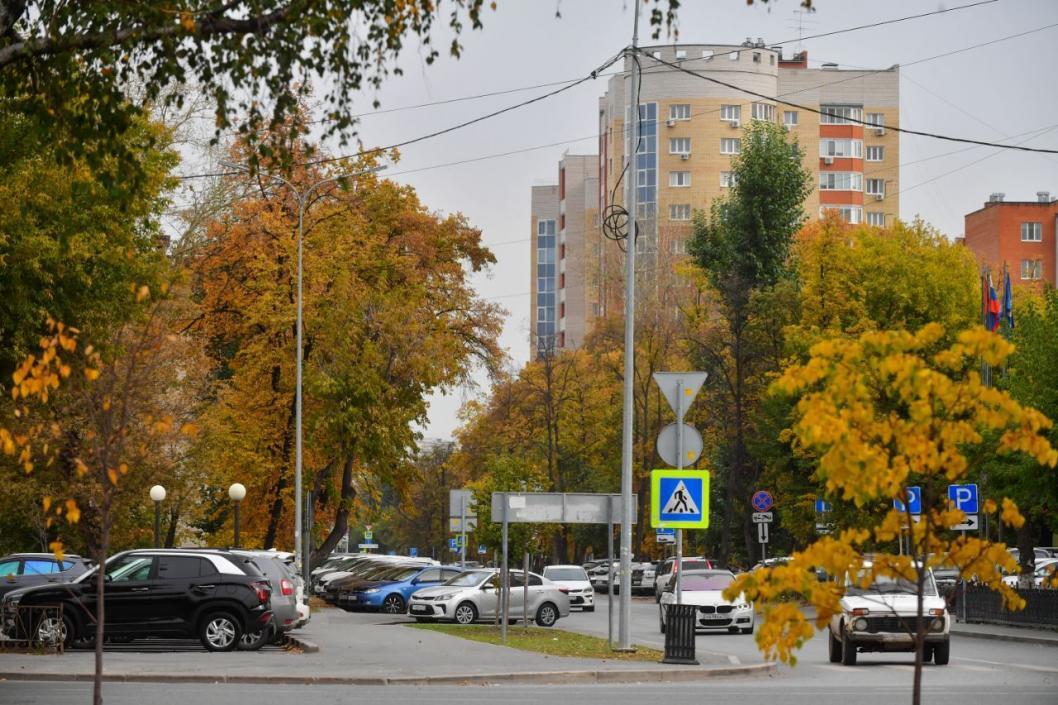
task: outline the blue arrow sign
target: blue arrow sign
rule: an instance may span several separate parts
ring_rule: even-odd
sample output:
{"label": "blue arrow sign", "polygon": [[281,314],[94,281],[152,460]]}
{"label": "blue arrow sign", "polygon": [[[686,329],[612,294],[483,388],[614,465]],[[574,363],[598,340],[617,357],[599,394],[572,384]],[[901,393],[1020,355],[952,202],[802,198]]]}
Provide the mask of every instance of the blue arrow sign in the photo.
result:
{"label": "blue arrow sign", "polygon": [[409,557],[417,557],[418,555],[417,547],[410,547],[409,550]]}
{"label": "blue arrow sign", "polygon": [[822,499],[817,499],[815,502],[815,513],[824,513],[832,511],[832,504]]}
{"label": "blue arrow sign", "polygon": [[977,514],[979,510],[978,493],[978,489],[976,484],[968,484],[964,485],[949,485],[948,490],[949,500],[953,508],[961,510],[966,514]]}
{"label": "blue arrow sign", "polygon": [[[905,488],[910,501],[910,513],[913,515],[920,515],[922,512],[922,506],[921,487],[914,486]],[[894,499],[893,504],[896,509],[901,512],[906,512],[904,503],[898,499]]]}

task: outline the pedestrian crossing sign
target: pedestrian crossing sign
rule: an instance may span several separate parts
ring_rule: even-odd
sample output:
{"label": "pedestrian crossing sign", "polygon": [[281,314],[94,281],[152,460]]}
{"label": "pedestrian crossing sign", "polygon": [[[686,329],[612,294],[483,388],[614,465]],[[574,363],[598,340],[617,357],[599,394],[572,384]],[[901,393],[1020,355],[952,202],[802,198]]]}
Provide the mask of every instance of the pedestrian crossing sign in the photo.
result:
{"label": "pedestrian crossing sign", "polygon": [[709,528],[709,472],[700,470],[684,470],[660,469],[651,473],[651,525],[656,528]]}

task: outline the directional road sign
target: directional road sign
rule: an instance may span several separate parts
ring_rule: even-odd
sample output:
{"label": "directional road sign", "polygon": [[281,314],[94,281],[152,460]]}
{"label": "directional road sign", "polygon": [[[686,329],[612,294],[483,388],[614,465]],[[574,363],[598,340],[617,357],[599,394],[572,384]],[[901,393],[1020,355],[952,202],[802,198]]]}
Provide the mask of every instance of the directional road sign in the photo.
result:
{"label": "directional road sign", "polygon": [[769,541],[769,524],[765,522],[757,523],[758,529],[758,542],[762,544],[767,544]]}
{"label": "directional road sign", "polygon": [[[913,486],[905,489],[909,498],[910,512],[913,515],[920,515],[922,512],[922,506],[921,487]],[[893,503],[895,508],[902,513],[906,511],[904,503],[899,499],[894,499]]]}
{"label": "directional road sign", "polygon": [[651,496],[651,525],[655,527],[674,528],[709,528],[709,472],[699,470],[684,470],[658,469],[651,472],[652,489]]}
{"label": "directional road sign", "polygon": [[959,531],[977,531],[980,526],[979,518],[977,514],[967,514],[964,522],[954,525],[952,528]]}
{"label": "directional road sign", "polygon": [[487,553],[487,548],[488,547],[483,544],[482,544],[478,546],[478,554],[481,555],[486,555]]}
{"label": "directional road sign", "polygon": [[758,512],[766,512],[774,506],[774,501],[772,496],[768,491],[760,490],[755,492],[751,499],[751,506]]}
{"label": "directional road sign", "polygon": [[815,504],[815,513],[824,513],[832,511],[832,504],[822,499],[816,499]]}
{"label": "directional road sign", "polygon": [[677,412],[678,387],[682,386],[683,394],[681,405],[684,412],[688,409],[707,377],[707,372],[654,372],[653,378],[673,411]]}
{"label": "directional road sign", "polygon": [[418,552],[417,547],[410,547],[409,550],[409,557],[416,557],[418,556]]}
{"label": "directional road sign", "polygon": [[822,522],[817,522],[815,525],[816,532],[820,534],[828,534],[832,531],[834,527],[834,523]]}
{"label": "directional road sign", "polygon": [[378,549],[380,545],[373,543],[368,542],[366,543],[361,543],[357,546],[362,549]]}
{"label": "directional road sign", "polygon": [[658,435],[656,445],[659,456],[669,465],[686,467],[694,464],[700,456],[703,450],[703,440],[699,431],[686,423],[683,424],[683,460],[682,464],[678,462],[677,451],[677,442],[678,424],[672,423],[665,426]]}
{"label": "directional road sign", "polygon": [[952,508],[963,511],[967,515],[979,513],[978,492],[977,484],[967,484],[965,485],[949,485],[948,490],[948,495]]}
{"label": "directional road sign", "polygon": [[675,543],[676,537],[676,530],[667,528],[656,528],[656,542],[659,544],[670,544]]}
{"label": "directional road sign", "polygon": [[754,512],[752,515],[752,521],[755,523],[769,523],[773,521],[773,515],[771,511],[767,512]]}

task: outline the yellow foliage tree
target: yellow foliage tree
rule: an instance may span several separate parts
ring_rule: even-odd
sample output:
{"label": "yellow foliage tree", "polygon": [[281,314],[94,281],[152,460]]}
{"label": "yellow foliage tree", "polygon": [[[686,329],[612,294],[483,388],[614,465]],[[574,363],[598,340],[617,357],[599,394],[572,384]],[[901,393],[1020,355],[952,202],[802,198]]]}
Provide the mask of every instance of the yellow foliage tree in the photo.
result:
{"label": "yellow foliage tree", "polygon": [[[1037,410],[1019,404],[1004,391],[984,386],[976,369],[981,361],[1000,367],[1013,350],[1011,343],[982,329],[963,331],[950,346],[943,343],[945,332],[940,324],[928,324],[914,333],[902,331],[864,333],[856,339],[833,339],[813,345],[808,363],[789,367],[774,384],[774,391],[797,396],[796,421],[787,432],[797,452],[814,457],[817,475],[829,496],[853,503],[861,512],[878,517],[872,528],[851,528],[817,541],[783,565],[740,576],[725,594],[732,599],[741,593],[764,609],[765,620],[756,640],[766,656],[795,663],[794,651],[813,635],[812,623],[791,596],[805,600],[815,611],[815,627],[821,629],[840,613],[846,575],[866,586],[879,577],[904,579],[918,586],[914,703],[919,703],[924,644],[923,598],[930,568],[942,565],[955,566],[962,577],[999,592],[1009,610],[1025,606],[1016,592],[1002,583],[1001,568],[1012,572],[1017,565],[1003,545],[955,534],[949,528],[965,519],[963,513],[948,506],[946,486],[967,476],[977,464],[996,454],[1022,453],[1053,469],[1058,457],[1044,434],[1052,422]],[[893,499],[906,499],[906,487],[921,486],[922,519],[913,523],[908,501],[903,512],[893,509]],[[1015,527],[1024,521],[1014,502],[1003,499],[1002,521]],[[908,534],[910,551],[899,556],[889,552],[902,532]],[[821,583],[815,569],[840,579]]]}

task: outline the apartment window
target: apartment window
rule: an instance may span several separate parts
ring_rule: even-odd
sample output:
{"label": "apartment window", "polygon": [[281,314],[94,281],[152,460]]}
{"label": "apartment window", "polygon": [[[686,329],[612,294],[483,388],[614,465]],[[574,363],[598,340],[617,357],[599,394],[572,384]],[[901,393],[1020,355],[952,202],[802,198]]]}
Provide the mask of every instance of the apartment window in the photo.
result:
{"label": "apartment window", "polygon": [[821,105],[820,124],[859,124],[862,120],[862,108],[857,106],[843,105]]}
{"label": "apartment window", "polygon": [[713,50],[702,50],[701,54],[701,58],[705,60],[711,60],[714,54]]}
{"label": "apartment window", "polygon": [[721,138],[720,143],[720,153],[727,155],[735,155],[740,153],[740,139],[736,138]]}
{"label": "apartment window", "polygon": [[885,196],[885,179],[866,179],[866,191],[867,195],[878,196]]}
{"label": "apartment window", "polygon": [[1042,260],[1021,260],[1021,280],[1040,280],[1042,277]]}
{"label": "apartment window", "polygon": [[660,60],[662,58],[662,54],[660,51],[657,51],[653,52],[653,57],[656,59]]}
{"label": "apartment window", "polygon": [[754,120],[758,120],[774,122],[775,118],[775,106],[770,104],[762,103],[753,103],[752,108],[752,116]]}
{"label": "apartment window", "polygon": [[669,142],[670,144],[669,150],[670,154],[689,154],[691,150],[691,141],[689,137],[683,137],[679,138],[670,138]]}
{"label": "apartment window", "polygon": [[798,124],[798,111],[784,111],[783,116],[783,124],[787,127],[796,127]]}
{"label": "apartment window", "polygon": [[737,179],[734,171],[720,171],[720,186],[723,188],[731,188],[736,185]]}
{"label": "apartment window", "polygon": [[729,60],[734,61],[738,61],[740,57],[740,52],[736,51],[732,51],[728,55]]}
{"label": "apartment window", "polygon": [[669,219],[675,221],[689,221],[691,217],[691,208],[690,204],[671,204],[669,207]]}
{"label": "apartment window", "polygon": [[670,252],[675,255],[681,255],[686,254],[686,241],[682,239],[674,239],[670,241]]}
{"label": "apartment window", "polygon": [[866,212],[866,221],[868,225],[880,227],[884,227],[885,223],[885,217],[884,213],[878,212]]}
{"label": "apartment window", "polygon": [[754,63],[760,63],[761,61],[761,54],[758,52],[753,52],[753,56],[752,59]]}
{"label": "apartment window", "polygon": [[676,58],[677,60],[681,60],[686,59],[687,55],[687,54],[686,50],[676,50]]}
{"label": "apartment window", "polygon": [[691,173],[688,171],[673,171],[669,173],[669,187],[690,187],[691,183]]}
{"label": "apartment window", "polygon": [[871,127],[880,128],[884,128],[885,124],[885,117],[883,113],[867,113],[865,122]]}
{"label": "apartment window", "polygon": [[858,224],[862,222],[862,218],[863,212],[861,207],[849,205],[848,206],[838,205],[828,205],[820,207],[820,217],[824,216],[827,211],[837,212],[842,218],[846,222],[850,224]]}
{"label": "apartment window", "polygon": [[862,191],[862,173],[856,172],[824,172],[820,174],[819,190],[843,190]]}
{"label": "apartment window", "polygon": [[1025,222],[1021,224],[1021,241],[1026,242],[1042,242],[1042,224],[1038,222]]}
{"label": "apartment window", "polygon": [[671,104],[669,107],[669,119],[674,120],[689,120],[691,117],[691,108],[690,104]]}
{"label": "apartment window", "polygon": [[556,220],[537,220],[537,302],[537,316],[536,333],[541,351],[551,347],[556,329],[555,323],[556,319],[556,230]]}
{"label": "apartment window", "polygon": [[721,121],[739,122],[741,114],[741,105],[721,105],[720,116]]}
{"label": "apartment window", "polygon": [[821,158],[830,157],[843,157],[862,158],[862,153],[863,145],[862,140],[840,139],[821,139],[819,145],[819,153]]}
{"label": "apartment window", "polygon": [[884,146],[868,146],[866,149],[866,160],[872,162],[880,162],[884,160]]}

